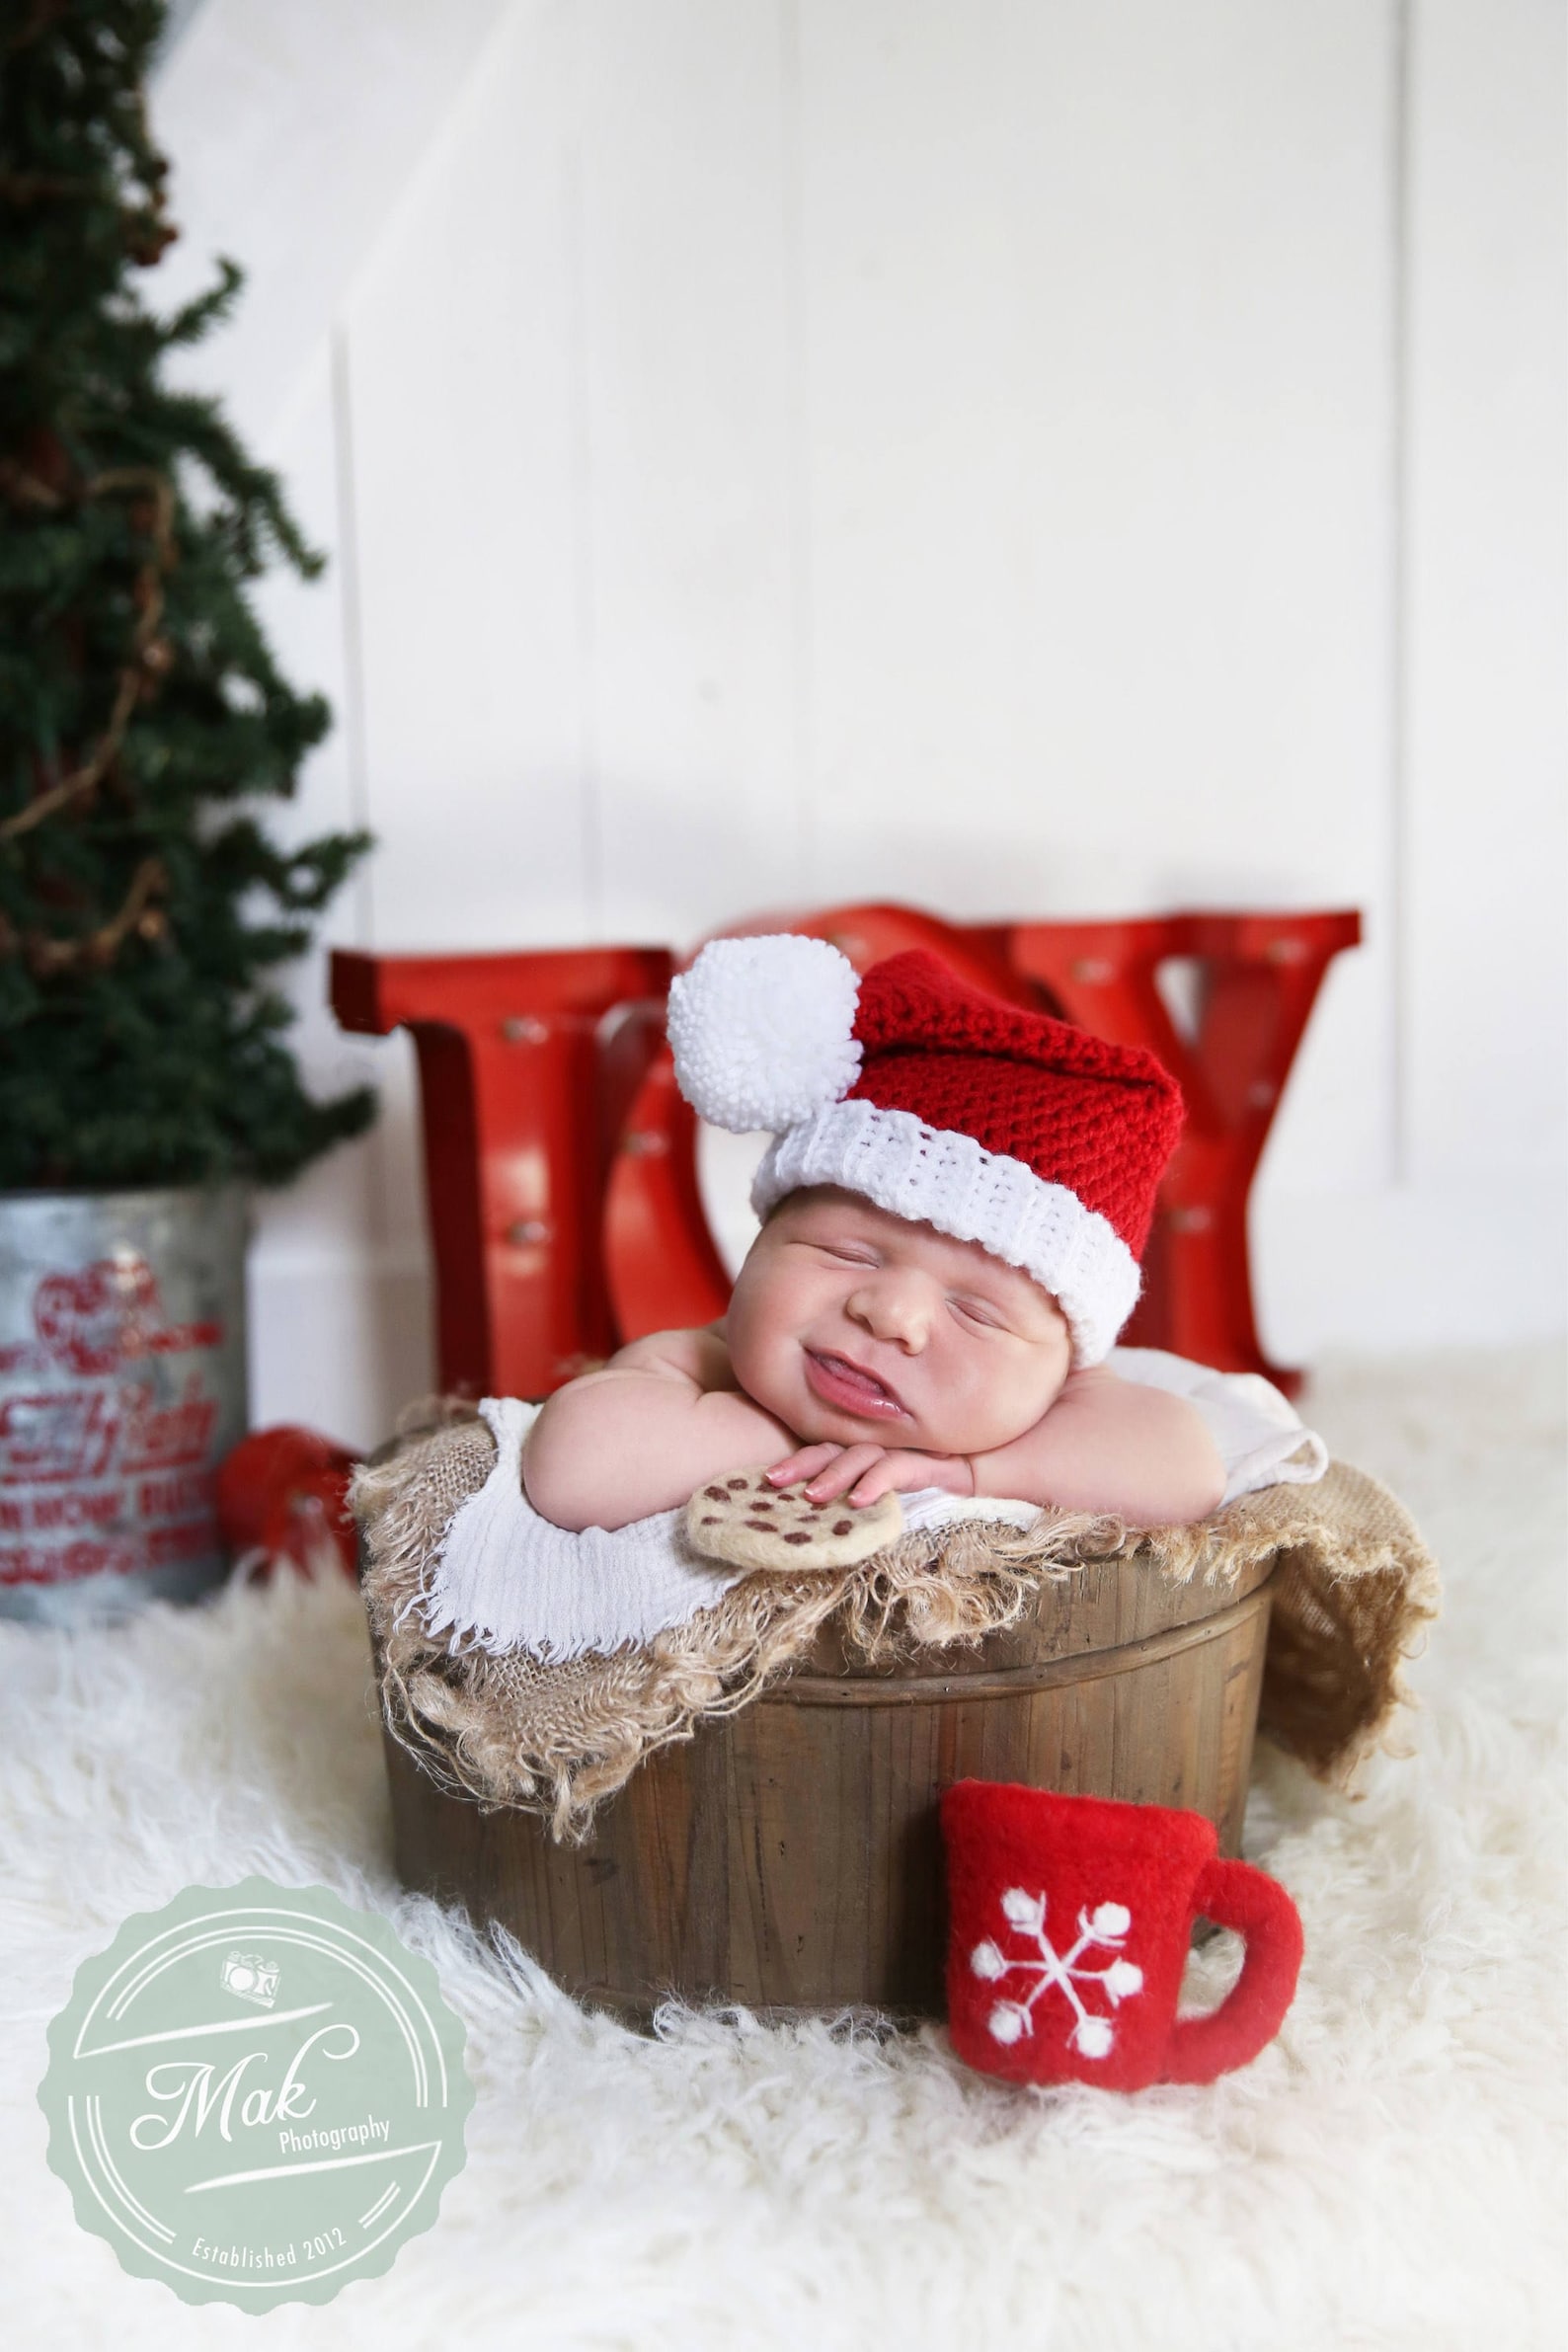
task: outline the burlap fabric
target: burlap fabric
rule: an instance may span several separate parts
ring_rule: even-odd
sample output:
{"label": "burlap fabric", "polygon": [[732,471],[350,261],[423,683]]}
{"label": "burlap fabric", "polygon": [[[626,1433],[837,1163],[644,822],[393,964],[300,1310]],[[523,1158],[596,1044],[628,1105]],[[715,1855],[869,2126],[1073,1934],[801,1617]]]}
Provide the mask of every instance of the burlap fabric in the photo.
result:
{"label": "burlap fabric", "polygon": [[1046,1579],[1067,1578],[1082,1562],[1138,1552],[1152,1575],[1212,1586],[1217,1606],[1251,1568],[1272,1557],[1277,1571],[1259,1727],[1323,1778],[1346,1784],[1371,1749],[1385,1744],[1404,1691],[1401,1667],[1438,1606],[1437,1568],[1407,1513],[1374,1479],[1336,1461],[1317,1485],[1268,1487],[1196,1526],[1139,1531],[1112,1519],[1045,1511],[1030,1530],[980,1521],[911,1533],[857,1567],[805,1573],[759,1572],[645,1647],[547,1665],[518,1650],[498,1656],[428,1633],[420,1609],[428,1568],[453,1512],[490,1474],[496,1444],[484,1422],[455,1407],[356,1474],[351,1502],[364,1533],[366,1598],[386,1725],[441,1785],[492,1806],[516,1805],[548,1816],[557,1839],[582,1839],[596,1809],[658,1746],[689,1737],[698,1719],[741,1709],[802,1655],[834,1612],[850,1648],[872,1661],[892,1649],[971,1644],[1019,1620]]}

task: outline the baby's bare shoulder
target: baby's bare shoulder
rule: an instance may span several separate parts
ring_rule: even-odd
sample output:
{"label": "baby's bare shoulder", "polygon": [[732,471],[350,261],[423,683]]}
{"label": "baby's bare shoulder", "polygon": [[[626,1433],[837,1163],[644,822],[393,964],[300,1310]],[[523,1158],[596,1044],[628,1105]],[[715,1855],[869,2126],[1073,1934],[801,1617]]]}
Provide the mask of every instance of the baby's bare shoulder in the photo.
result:
{"label": "baby's bare shoulder", "polygon": [[1122,1381],[1102,1364],[1071,1372],[1047,1412],[1054,1414],[1066,1408],[1074,1414],[1099,1410],[1114,1410],[1128,1391],[1128,1384]]}
{"label": "baby's bare shoulder", "polygon": [[737,1389],[723,1320],[704,1327],[665,1331],[644,1336],[622,1347],[608,1362],[607,1371],[641,1371],[686,1381],[701,1392]]}
{"label": "baby's bare shoulder", "polygon": [[1091,1420],[1121,1429],[1133,1429],[1184,1419],[1186,1414],[1171,1415],[1170,1405],[1185,1406],[1186,1400],[1146,1384],[1127,1381],[1102,1364],[1070,1372],[1047,1417],[1065,1411],[1079,1424]]}

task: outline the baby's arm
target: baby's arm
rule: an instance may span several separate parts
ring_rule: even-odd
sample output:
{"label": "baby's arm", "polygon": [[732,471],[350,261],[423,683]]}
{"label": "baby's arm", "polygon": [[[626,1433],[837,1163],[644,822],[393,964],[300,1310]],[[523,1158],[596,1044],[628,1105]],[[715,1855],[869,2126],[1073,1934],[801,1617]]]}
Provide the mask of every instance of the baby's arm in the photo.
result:
{"label": "baby's arm", "polygon": [[973,1459],[976,1493],[1016,1497],[1064,1509],[1106,1512],[1138,1527],[1192,1524],[1218,1509],[1226,1483],[1225,1468],[1208,1425],[1188,1400],[1166,1391],[1122,1380],[1102,1365],[1071,1375],[1044,1417],[1017,1440]]}
{"label": "baby's arm", "polygon": [[1226,1482],[1224,1466],[1206,1422],[1188,1401],[1163,1390],[1123,1381],[1101,1366],[1071,1375],[1041,1421],[1006,1445],[973,1456],[937,1455],[869,1445],[845,1448],[802,1446],[769,1472],[777,1483],[806,1478],[813,1499],[831,1500],[845,1494],[859,1508],[892,1491],[937,1484],[954,1493],[1014,1498],[1066,1509],[1108,1513],[1138,1527],[1192,1524],[1218,1508]]}
{"label": "baby's arm", "polygon": [[576,1379],[550,1397],[530,1430],[522,1453],[526,1496],[539,1515],[574,1532],[590,1526],[612,1529],[682,1504],[705,1480],[776,1459],[796,1443],[795,1436],[739,1390],[731,1371],[728,1347],[719,1330],[712,1328],[651,1335],[622,1349],[603,1370]]}

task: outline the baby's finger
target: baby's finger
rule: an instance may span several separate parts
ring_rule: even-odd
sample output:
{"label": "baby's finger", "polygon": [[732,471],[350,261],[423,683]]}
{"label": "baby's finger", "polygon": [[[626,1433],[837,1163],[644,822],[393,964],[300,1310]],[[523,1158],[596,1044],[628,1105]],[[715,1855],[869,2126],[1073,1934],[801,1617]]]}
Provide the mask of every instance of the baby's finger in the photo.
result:
{"label": "baby's finger", "polygon": [[821,1442],[798,1449],[769,1468],[766,1474],[769,1482],[777,1486],[796,1483],[825,1468],[843,1450],[835,1444]]}
{"label": "baby's finger", "polygon": [[831,1464],[809,1480],[806,1491],[813,1502],[833,1500],[843,1495],[883,1457],[885,1450],[870,1443],[846,1448]]}
{"label": "baby's finger", "polygon": [[861,1508],[872,1505],[894,1490],[899,1476],[897,1464],[885,1454],[861,1475],[850,1490],[847,1499],[852,1507]]}

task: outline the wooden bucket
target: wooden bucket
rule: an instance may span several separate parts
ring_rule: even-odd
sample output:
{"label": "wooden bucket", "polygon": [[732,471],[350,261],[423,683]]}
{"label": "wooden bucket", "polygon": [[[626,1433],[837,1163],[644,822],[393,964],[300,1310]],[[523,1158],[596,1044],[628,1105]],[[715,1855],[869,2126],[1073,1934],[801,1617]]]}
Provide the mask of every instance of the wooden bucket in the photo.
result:
{"label": "wooden bucket", "polygon": [[921,1651],[875,1670],[848,1656],[831,1624],[796,1670],[736,1715],[701,1724],[692,1740],[655,1752],[600,1811],[588,1843],[558,1845],[536,1815],[445,1795],[388,1736],[397,1866],[404,1883],[505,1924],[571,1994],[642,2018],[665,1993],[781,2012],[863,2006],[915,2016],[943,2014],[944,1918],[937,1803],[945,1787],[966,1776],[1198,1809],[1216,1823],[1222,1853],[1238,1851],[1264,1660],[1272,1559],[1226,1593],[1170,1583],[1136,1556],[1089,1565],[1043,1589],[1033,1616],[971,1650]]}

